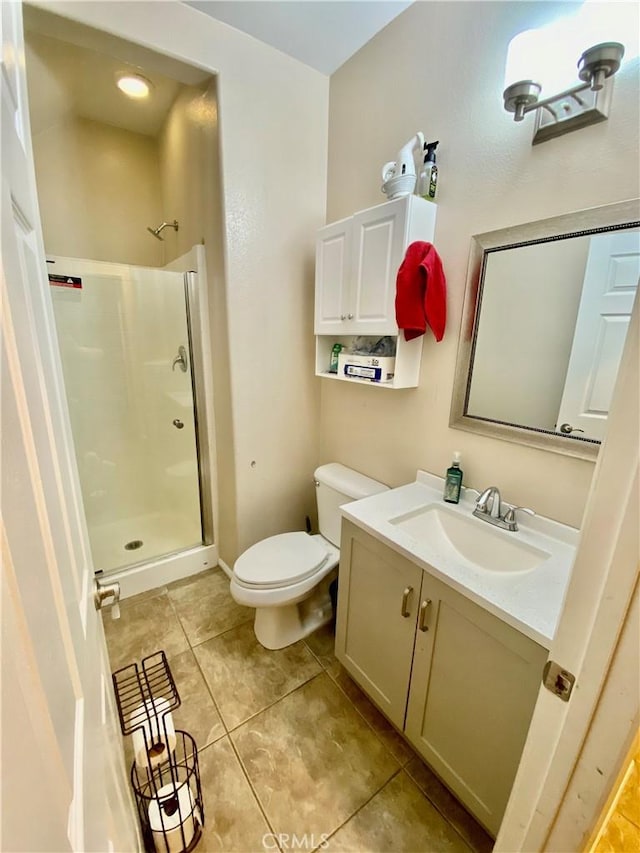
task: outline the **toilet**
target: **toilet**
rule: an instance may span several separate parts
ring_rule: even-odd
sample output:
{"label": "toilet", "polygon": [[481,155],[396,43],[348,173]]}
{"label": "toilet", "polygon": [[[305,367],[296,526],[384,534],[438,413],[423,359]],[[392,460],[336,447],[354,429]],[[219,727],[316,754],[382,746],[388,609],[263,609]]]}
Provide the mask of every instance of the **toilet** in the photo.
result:
{"label": "toilet", "polygon": [[303,532],[291,532],[275,535],[253,545],[235,561],[229,591],[236,602],[256,609],[254,628],[256,638],[267,649],[281,649],[307,636],[332,618],[332,603],[329,588],[337,573],[341,524],[340,505],[388,490],[387,486],[337,463],[329,463],[316,469],[314,476],[320,534],[313,535]]}

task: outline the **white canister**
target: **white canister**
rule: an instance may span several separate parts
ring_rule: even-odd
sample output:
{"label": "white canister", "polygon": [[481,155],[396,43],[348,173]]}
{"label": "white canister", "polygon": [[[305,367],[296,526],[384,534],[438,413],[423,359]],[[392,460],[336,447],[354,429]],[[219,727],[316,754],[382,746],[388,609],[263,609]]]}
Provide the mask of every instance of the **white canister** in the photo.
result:
{"label": "white canister", "polygon": [[173,783],[162,787],[151,801],[148,809],[149,821],[153,836],[156,853],[179,853],[187,848],[193,840],[197,827],[196,820],[199,815],[199,809],[194,804],[194,799],[188,783],[184,782],[177,788]]}
{"label": "white canister", "polygon": [[133,747],[136,764],[143,768],[154,767],[168,760],[176,745],[176,737],[172,715],[168,710],[170,706],[169,701],[162,697],[152,700],[148,700],[138,706],[130,715],[130,727],[140,726],[132,732]]}

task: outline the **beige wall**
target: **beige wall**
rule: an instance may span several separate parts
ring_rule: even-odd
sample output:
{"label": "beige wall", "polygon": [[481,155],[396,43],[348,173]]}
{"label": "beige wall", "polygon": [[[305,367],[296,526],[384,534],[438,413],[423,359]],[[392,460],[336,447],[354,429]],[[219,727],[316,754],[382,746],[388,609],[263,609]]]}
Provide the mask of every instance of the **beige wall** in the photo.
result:
{"label": "beige wall", "polygon": [[164,220],[178,219],[179,232],[166,229],[165,249],[167,263],[183,255],[198,243],[204,243],[208,289],[209,322],[212,360],[212,378],[215,391],[215,404],[212,408],[215,430],[216,466],[215,525],[214,536],[221,557],[231,563],[238,552],[238,529],[236,505],[235,459],[230,374],[227,298],[225,286],[224,243],[220,165],[217,86],[215,79],[203,87],[184,87],[172,106],[159,137],[163,216]]}
{"label": "beige wall", "polygon": [[162,260],[162,244],[147,233],[147,227],[159,225],[162,210],[157,142],[150,137],[71,115],[67,116],[34,136],[33,143],[38,193],[46,252],[58,255],[158,267]]}
{"label": "beige wall", "polygon": [[[235,466],[237,541],[229,548],[220,529],[221,553],[226,561],[234,560],[235,553],[267,535],[289,529],[300,529],[315,503],[312,473],[318,458],[318,388],[313,379],[313,263],[315,230],[325,222],[328,101],[328,78],[244,34],[176,2],[155,3],[151,15],[148,3],[129,2],[125,5],[106,2],[48,2],[42,5],[48,10],[218,72],[225,259],[230,368],[230,400],[234,447],[219,447],[219,454],[232,453]],[[223,404],[216,386],[216,407]],[[231,498],[221,492],[220,503]]]}
{"label": "beige wall", "polygon": [[491,253],[486,260],[479,330],[474,354],[473,377],[467,412],[472,415],[550,430],[555,429],[562,399],[584,277],[590,238],[581,237]]}
{"label": "beige wall", "polygon": [[617,75],[610,120],[533,147],[531,119],[516,125],[502,107],[503,71],[507,45],[514,33],[549,19],[558,4],[507,2],[417,2],[394,21],[330,78],[328,222],[381,201],[379,170],[418,129],[430,139],[439,139],[439,207],[435,240],[448,277],[448,319],[445,340],[439,344],[426,336],[419,389],[381,394],[373,388],[321,381],[321,460],[338,460],[394,486],[412,479],[418,466],[442,475],[456,449],[462,450],[466,483],[478,488],[497,483],[506,500],[534,507],[539,513],[579,526],[593,470],[591,463],[449,429],[448,422],[459,325],[471,235],[635,196],[639,188],[637,60]]}

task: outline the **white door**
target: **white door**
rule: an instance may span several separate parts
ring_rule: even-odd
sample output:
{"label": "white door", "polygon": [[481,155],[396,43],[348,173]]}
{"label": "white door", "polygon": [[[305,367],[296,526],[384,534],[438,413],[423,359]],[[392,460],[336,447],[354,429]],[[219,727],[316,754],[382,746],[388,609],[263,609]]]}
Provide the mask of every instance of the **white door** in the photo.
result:
{"label": "white door", "polygon": [[346,331],[364,335],[397,335],[395,312],[396,279],[398,269],[403,259],[406,242],[407,219],[409,208],[405,198],[355,214],[352,221],[352,285],[351,306],[347,315]]}
{"label": "white door", "polygon": [[[638,561],[639,391],[640,304],[635,304],[612,402],[607,433],[599,455],[572,573],[557,631],[548,656],[577,678],[568,703],[541,687],[510,801],[494,848],[497,853],[516,851],[562,851],[583,849],[619,769],[616,759],[627,751],[636,730],[639,710],[637,625],[629,618],[637,608]],[[599,754],[585,759],[585,748],[593,721],[608,703],[609,709],[598,735]],[[556,835],[554,844],[546,844],[555,820],[562,818],[562,840]],[[622,672],[612,679],[614,662],[624,642]],[[579,769],[582,775],[579,787],[568,787],[577,778]]]}
{"label": "white door", "polygon": [[319,231],[316,241],[315,313],[314,329],[316,334],[344,334],[348,310],[351,252],[351,219],[348,218],[326,226]]}
{"label": "white door", "polygon": [[597,235],[591,238],[585,276],[565,385],[556,428],[562,432],[583,434],[587,437],[602,440],[605,434],[611,400],[637,288],[640,271],[640,232],[634,230]]}
{"label": "white door", "polygon": [[2,816],[0,848],[7,851],[134,850],[140,847],[116,731],[102,625],[93,605],[93,572],[71,439],[48,287],[37,202],[27,106],[21,10],[20,3],[3,1],[2,10],[2,120],[1,157],[2,273],[2,726]]}

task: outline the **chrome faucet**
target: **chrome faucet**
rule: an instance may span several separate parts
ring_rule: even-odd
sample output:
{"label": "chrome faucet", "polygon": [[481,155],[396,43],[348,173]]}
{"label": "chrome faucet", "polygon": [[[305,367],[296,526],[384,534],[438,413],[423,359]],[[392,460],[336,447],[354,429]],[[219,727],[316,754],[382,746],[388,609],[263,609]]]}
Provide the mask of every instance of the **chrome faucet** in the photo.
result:
{"label": "chrome faucet", "polygon": [[516,512],[521,511],[531,515],[535,515],[534,511],[525,507],[508,507],[504,513],[502,511],[502,505],[500,493],[498,488],[494,486],[490,486],[481,493],[476,501],[476,506],[472,514],[481,519],[501,528],[515,533],[518,529],[516,518]]}
{"label": "chrome faucet", "polygon": [[497,519],[501,518],[501,498],[499,490],[496,486],[489,486],[479,496],[476,502],[476,508],[473,513],[478,517],[484,517],[488,516],[493,519]]}

